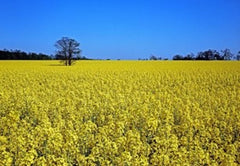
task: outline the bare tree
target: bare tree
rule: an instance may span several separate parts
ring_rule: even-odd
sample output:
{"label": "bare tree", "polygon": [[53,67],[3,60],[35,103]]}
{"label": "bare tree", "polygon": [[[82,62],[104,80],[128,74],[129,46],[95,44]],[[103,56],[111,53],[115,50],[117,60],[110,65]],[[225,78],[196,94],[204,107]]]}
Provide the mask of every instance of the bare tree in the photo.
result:
{"label": "bare tree", "polygon": [[74,58],[78,57],[80,54],[81,50],[79,49],[80,43],[79,43],[75,40],[67,37],[63,37],[55,43],[55,47],[57,48],[57,53],[56,58],[59,59],[63,60],[63,61],[66,66],[71,66],[73,62]]}

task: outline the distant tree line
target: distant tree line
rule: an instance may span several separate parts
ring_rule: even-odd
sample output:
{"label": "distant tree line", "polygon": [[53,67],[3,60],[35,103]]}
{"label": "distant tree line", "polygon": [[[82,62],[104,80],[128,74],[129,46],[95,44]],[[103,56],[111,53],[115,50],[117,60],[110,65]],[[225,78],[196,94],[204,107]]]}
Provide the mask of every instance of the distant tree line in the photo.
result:
{"label": "distant tree line", "polygon": [[17,50],[9,50],[3,49],[5,50],[0,50],[0,60],[48,60],[52,59],[52,57],[48,55],[40,53],[36,54],[38,53],[27,53],[23,51]]}
{"label": "distant tree line", "polygon": [[[235,56],[229,49],[221,50],[219,53],[217,50],[209,49],[210,50],[202,51],[200,52],[195,55],[192,53],[185,55],[185,56],[178,54],[174,56],[173,56],[172,60],[240,60],[240,50]],[[146,58],[142,59],[143,58],[138,58],[138,60],[164,60],[168,60],[168,58],[163,58],[153,55],[152,55],[148,58],[150,59]]]}
{"label": "distant tree line", "polygon": [[159,56],[159,57],[156,56],[152,54],[149,58],[150,59],[146,58],[141,59],[143,58],[138,58],[138,60],[144,60],[142,61],[149,60],[168,60],[168,58],[163,58]]}
{"label": "distant tree line", "polygon": [[[235,55],[229,50],[231,49],[226,49],[219,52],[215,50],[211,49],[208,50],[199,52],[196,56],[192,53],[184,56],[179,54],[176,55],[171,59],[176,60],[230,60],[234,59],[236,60],[240,60],[240,51]],[[0,50],[0,60],[64,60],[63,55],[58,52],[55,56],[41,53],[32,53],[34,52],[27,53],[23,51],[19,50],[12,50],[2,49],[4,50]],[[138,60],[168,60],[167,58],[163,58],[155,56],[156,55],[151,55],[149,59],[147,58],[143,59],[139,58]],[[88,58],[87,57],[78,55],[73,57],[72,56],[72,60],[93,60]]]}
{"label": "distant tree line", "polygon": [[234,60],[232,59],[240,60],[240,50],[237,55],[233,56],[235,55],[229,50],[231,49],[226,49],[219,52],[216,50],[209,49],[209,50],[199,52],[195,57],[195,55],[191,53],[192,54],[186,54],[188,55],[184,56],[178,54],[172,57],[174,58],[171,59],[176,60]]}
{"label": "distant tree line", "polygon": [[[49,55],[41,53],[32,53],[34,52],[27,53],[23,51],[19,50],[12,50],[2,49],[4,50],[0,50],[0,60],[59,60],[63,59],[57,53],[55,56],[51,55]],[[74,60],[88,60],[90,59],[84,56],[73,57]]]}

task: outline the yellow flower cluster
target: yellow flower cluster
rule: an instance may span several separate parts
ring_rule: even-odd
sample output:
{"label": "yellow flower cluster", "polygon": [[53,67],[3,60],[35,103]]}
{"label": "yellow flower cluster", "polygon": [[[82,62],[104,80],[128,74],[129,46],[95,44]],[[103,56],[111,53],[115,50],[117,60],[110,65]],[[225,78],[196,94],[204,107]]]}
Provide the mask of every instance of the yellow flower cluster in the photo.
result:
{"label": "yellow flower cluster", "polygon": [[240,62],[204,62],[146,61],[79,61],[72,67],[58,65],[58,61],[0,61],[0,165],[144,165],[240,165]]}

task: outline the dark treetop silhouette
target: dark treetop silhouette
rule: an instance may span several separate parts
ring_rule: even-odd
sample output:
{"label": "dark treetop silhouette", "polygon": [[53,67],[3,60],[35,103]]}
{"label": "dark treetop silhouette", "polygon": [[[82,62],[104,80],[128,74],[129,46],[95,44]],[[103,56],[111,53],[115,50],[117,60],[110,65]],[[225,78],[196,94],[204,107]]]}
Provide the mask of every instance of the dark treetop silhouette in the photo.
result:
{"label": "dark treetop silhouette", "polygon": [[52,59],[52,57],[48,55],[40,53],[39,54],[35,53],[27,53],[23,51],[17,50],[11,50],[3,49],[5,50],[0,50],[0,60],[48,60]]}

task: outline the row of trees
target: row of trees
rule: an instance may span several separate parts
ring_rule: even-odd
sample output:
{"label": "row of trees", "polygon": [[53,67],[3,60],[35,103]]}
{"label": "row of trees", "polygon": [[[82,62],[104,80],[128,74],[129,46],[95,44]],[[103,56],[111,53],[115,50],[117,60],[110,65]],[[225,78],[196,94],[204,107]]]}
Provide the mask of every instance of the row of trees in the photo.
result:
{"label": "row of trees", "polygon": [[0,50],[0,60],[49,60],[53,59],[60,60],[67,66],[71,66],[75,60],[88,60],[88,58],[84,56],[80,56],[80,54],[81,50],[79,49],[80,43],[73,39],[67,37],[63,37],[55,43],[55,47],[57,48],[55,56],[50,56],[45,54],[39,53],[40,54],[32,53],[28,53],[18,50],[9,50],[3,49],[5,50]]}
{"label": "row of trees", "polygon": [[[40,53],[31,53],[33,52],[27,53],[26,52],[19,50],[11,50],[3,49],[5,50],[0,50],[0,60],[63,60],[64,57],[58,54],[54,55],[56,56],[50,55],[48,55]],[[73,60],[88,60],[90,59],[84,56],[75,56],[77,57],[72,57]]]}
{"label": "row of trees", "polygon": [[[4,49],[5,50],[0,50],[0,60],[48,60],[53,59],[60,60],[67,66],[71,66],[75,60],[88,60],[88,58],[84,56],[80,56],[81,50],[79,49],[80,43],[78,42],[74,39],[66,37],[63,37],[55,43],[55,47],[57,48],[56,55],[54,56],[50,56],[45,54],[39,53],[40,54],[32,53],[28,53],[18,50],[9,50],[11,51]],[[208,49],[210,50],[199,52],[196,56],[192,53],[185,56],[183,56],[178,54],[172,57],[173,60],[231,60],[233,59],[240,60],[240,50],[236,56],[229,50],[231,49],[226,49],[219,52],[216,50]],[[150,60],[162,60],[162,58],[157,56],[151,55],[149,59]],[[141,60],[149,60],[147,59],[138,59]],[[165,59],[163,60],[167,60],[169,59]]]}
{"label": "row of trees", "polygon": [[5,50],[0,50],[0,60],[49,60],[53,58],[53,57],[50,56],[45,54],[39,53],[40,54],[34,53],[27,53],[23,51],[17,50],[9,50],[3,49]]}
{"label": "row of trees", "polygon": [[[221,50],[219,53],[217,50],[209,49],[210,50],[202,51],[200,52],[195,55],[192,53],[185,56],[178,54],[174,56],[173,56],[172,60],[235,60],[240,60],[240,50],[235,56],[229,49]],[[163,59],[160,57],[154,56],[156,55],[152,55],[149,57],[149,60],[169,60],[167,58]],[[148,60],[148,59],[137,59],[140,60]]]}
{"label": "row of trees", "polygon": [[216,50],[209,49],[209,50],[199,52],[195,57],[195,55],[191,53],[192,54],[188,54],[185,56],[179,55],[175,55],[173,58],[173,60],[231,60],[233,59],[240,60],[240,50],[237,55],[233,56],[235,55],[229,50],[231,49],[226,49],[219,52]]}

